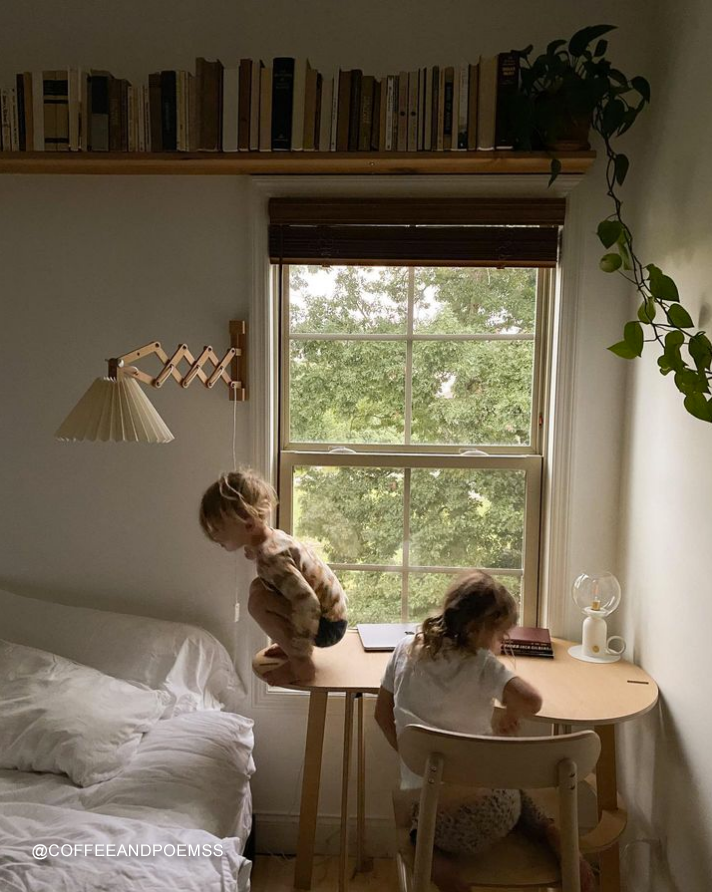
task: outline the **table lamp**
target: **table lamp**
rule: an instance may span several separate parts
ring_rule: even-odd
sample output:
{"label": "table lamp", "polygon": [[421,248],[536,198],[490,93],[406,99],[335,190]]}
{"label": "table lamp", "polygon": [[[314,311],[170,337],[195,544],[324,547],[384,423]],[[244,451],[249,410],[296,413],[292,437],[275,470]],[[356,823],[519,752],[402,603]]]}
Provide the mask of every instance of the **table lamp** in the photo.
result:
{"label": "table lamp", "polygon": [[[572,597],[577,606],[585,615],[582,631],[582,644],[571,647],[568,652],[577,659],[588,662],[599,663],[609,663],[618,661],[627,647],[624,639],[619,636],[607,636],[607,626],[605,618],[617,608],[621,599],[621,588],[615,576],[609,572],[604,571],[593,574],[584,573],[578,576],[572,587]],[[622,642],[622,647],[617,650],[611,648],[610,643],[615,640]]]}

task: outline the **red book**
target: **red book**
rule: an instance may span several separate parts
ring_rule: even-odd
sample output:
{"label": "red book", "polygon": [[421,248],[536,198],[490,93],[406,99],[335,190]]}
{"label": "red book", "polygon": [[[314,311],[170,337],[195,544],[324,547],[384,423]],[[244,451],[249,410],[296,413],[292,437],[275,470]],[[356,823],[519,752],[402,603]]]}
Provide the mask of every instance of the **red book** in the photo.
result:
{"label": "red book", "polygon": [[510,629],[502,645],[502,653],[506,653],[524,656],[530,656],[553,657],[553,650],[549,630],[545,628],[516,626]]}

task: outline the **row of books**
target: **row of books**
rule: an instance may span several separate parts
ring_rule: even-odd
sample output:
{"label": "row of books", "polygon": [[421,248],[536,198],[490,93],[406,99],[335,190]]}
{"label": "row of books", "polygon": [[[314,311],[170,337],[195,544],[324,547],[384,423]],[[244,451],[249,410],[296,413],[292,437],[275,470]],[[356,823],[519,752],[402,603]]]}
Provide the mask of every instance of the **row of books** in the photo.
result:
{"label": "row of books", "polygon": [[195,74],[182,70],[165,70],[148,75],[148,84],[136,86],[105,71],[74,68],[17,74],[14,85],[0,89],[0,148],[5,151],[179,152],[296,151],[343,152],[401,152],[512,149],[514,144],[507,108],[519,85],[519,60],[515,53],[502,53],[460,66],[434,66],[376,78],[357,69],[339,71],[335,77],[325,77],[305,60],[278,56],[269,67],[262,62],[243,58],[236,67],[224,67],[221,62],[197,58]]}
{"label": "row of books", "polygon": [[502,644],[502,653],[514,656],[525,656],[549,658],[554,658],[554,653],[549,630],[545,628],[515,626],[509,630],[507,637]]}

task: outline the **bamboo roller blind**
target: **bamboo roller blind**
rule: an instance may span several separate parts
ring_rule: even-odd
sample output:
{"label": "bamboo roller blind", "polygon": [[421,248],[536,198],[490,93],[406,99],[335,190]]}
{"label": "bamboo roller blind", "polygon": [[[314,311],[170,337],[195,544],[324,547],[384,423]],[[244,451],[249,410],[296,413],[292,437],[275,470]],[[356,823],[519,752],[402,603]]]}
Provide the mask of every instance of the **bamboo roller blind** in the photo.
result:
{"label": "bamboo roller blind", "polygon": [[432,265],[550,267],[556,266],[559,246],[559,229],[564,222],[565,200],[560,198],[396,199],[320,199],[272,198],[269,203],[269,242],[270,260],[279,263],[394,265]]}

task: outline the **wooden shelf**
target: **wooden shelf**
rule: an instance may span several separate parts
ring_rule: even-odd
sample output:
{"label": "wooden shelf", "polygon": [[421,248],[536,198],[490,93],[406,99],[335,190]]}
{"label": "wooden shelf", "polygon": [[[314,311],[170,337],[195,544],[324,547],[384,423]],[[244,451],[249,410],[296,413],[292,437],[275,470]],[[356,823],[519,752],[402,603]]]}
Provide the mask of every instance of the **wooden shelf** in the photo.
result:
{"label": "wooden shelf", "polygon": [[[381,175],[404,174],[418,175],[449,174],[509,174],[540,175],[549,173],[551,157],[544,153],[456,151],[435,153],[316,153],[312,152],[226,153],[146,153],[136,154],[41,152],[0,153],[0,174],[185,175],[281,175],[372,174]],[[595,159],[595,151],[559,153],[562,174],[584,174]]]}

